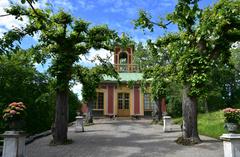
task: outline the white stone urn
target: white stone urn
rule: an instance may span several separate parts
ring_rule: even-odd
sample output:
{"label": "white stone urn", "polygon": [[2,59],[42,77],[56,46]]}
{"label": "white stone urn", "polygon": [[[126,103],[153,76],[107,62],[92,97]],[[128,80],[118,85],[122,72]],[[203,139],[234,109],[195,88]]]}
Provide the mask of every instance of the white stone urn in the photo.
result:
{"label": "white stone urn", "polygon": [[226,130],[230,133],[234,133],[238,131],[239,127],[239,125],[235,123],[225,123],[224,127],[225,127]]}

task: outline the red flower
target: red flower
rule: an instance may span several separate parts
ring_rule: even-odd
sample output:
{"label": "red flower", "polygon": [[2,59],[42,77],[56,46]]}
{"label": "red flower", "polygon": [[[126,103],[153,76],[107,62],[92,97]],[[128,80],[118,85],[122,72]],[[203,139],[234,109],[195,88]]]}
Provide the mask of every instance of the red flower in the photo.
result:
{"label": "red flower", "polygon": [[11,110],[10,113],[10,114],[15,115],[16,113],[16,111],[15,110]]}

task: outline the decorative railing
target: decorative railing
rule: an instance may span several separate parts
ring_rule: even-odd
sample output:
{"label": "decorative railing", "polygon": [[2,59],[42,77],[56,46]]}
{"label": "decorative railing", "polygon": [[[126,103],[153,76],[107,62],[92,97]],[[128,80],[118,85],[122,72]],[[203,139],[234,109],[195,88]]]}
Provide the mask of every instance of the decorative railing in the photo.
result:
{"label": "decorative railing", "polygon": [[114,64],[115,70],[118,72],[139,72],[139,66],[136,64]]}

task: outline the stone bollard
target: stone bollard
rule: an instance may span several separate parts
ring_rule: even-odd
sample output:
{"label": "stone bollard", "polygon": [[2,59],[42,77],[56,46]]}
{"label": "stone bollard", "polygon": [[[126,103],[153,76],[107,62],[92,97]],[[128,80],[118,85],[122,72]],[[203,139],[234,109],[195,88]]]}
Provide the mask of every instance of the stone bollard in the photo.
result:
{"label": "stone bollard", "polygon": [[75,132],[84,132],[84,127],[83,120],[83,116],[76,116],[76,121]]}
{"label": "stone bollard", "polygon": [[2,157],[26,157],[26,145],[25,147],[26,135],[21,131],[6,131],[2,136],[4,137],[4,141],[3,152]]}
{"label": "stone bollard", "polygon": [[224,157],[239,157],[240,155],[240,134],[233,134],[229,133],[231,134],[224,134],[219,138],[222,140],[223,140],[224,153]]}
{"label": "stone bollard", "polygon": [[163,116],[163,124],[164,124],[163,128],[163,132],[168,132],[172,130],[171,125],[171,117],[169,116]]}

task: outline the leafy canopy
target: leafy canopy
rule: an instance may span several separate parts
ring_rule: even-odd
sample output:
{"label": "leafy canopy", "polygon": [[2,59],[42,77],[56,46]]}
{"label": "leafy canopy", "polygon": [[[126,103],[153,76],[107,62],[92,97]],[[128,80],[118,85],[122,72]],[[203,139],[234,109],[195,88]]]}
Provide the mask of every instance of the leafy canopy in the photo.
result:
{"label": "leafy canopy", "polygon": [[[159,51],[159,53],[167,52],[170,57],[174,70],[169,70],[174,73],[180,81],[181,80],[184,85],[188,85],[191,89],[189,95],[198,96],[205,93],[205,86],[209,79],[209,73],[213,67],[216,67],[220,64],[227,64],[230,56],[230,50],[231,44],[239,39],[240,12],[239,8],[240,2],[235,0],[221,0],[212,7],[208,7],[202,10],[198,6],[198,0],[179,0],[175,8],[174,12],[167,15],[165,21],[155,22],[151,22],[151,16],[140,10],[139,17],[135,22],[135,26],[140,28],[154,30],[154,25],[156,25],[165,28],[170,24],[175,24],[178,26],[179,32],[174,34],[168,34],[158,39],[154,44],[156,47],[160,48],[164,47],[164,50]],[[169,23],[163,24],[166,20]],[[160,71],[157,67],[155,71]]]}

